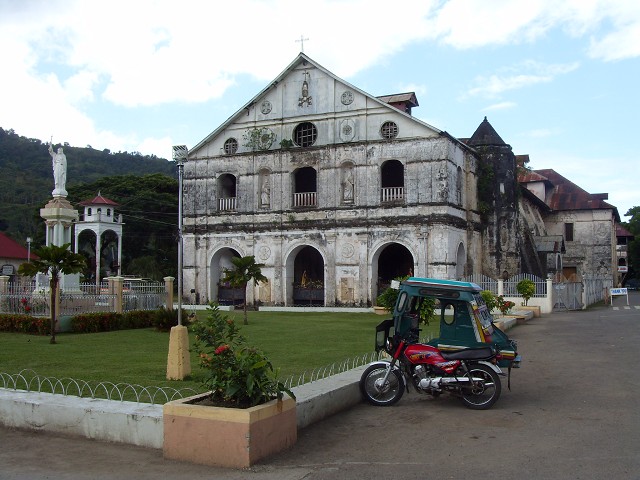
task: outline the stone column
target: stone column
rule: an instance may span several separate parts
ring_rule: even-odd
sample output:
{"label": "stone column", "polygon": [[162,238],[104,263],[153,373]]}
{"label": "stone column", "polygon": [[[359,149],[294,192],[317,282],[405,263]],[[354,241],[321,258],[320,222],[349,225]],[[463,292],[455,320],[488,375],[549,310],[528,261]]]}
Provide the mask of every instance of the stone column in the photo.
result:
{"label": "stone column", "polygon": [[174,277],[167,276],[169,277],[164,277],[166,297],[166,308],[169,310],[173,310],[174,300]]}

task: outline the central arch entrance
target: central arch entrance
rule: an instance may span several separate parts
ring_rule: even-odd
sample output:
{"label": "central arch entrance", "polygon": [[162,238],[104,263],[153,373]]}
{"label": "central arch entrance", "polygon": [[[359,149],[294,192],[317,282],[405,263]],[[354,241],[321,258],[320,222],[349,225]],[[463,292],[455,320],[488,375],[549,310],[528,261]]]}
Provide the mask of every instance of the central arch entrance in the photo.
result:
{"label": "central arch entrance", "polygon": [[324,259],[318,250],[310,246],[302,246],[292,252],[287,262],[287,278],[293,278],[290,300],[292,305],[297,306],[324,306],[325,302],[325,292]]}

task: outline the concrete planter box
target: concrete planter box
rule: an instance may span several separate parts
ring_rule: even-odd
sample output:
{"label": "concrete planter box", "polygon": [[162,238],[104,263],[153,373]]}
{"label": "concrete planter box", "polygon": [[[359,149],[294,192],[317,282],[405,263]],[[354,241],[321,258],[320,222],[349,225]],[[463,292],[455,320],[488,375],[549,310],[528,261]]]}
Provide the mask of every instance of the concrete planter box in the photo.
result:
{"label": "concrete planter box", "polygon": [[164,426],[164,457],[201,464],[235,468],[245,468],[255,464],[259,460],[293,446],[297,440],[296,401],[286,396],[282,401],[276,400],[248,409],[238,409],[198,405],[197,402],[205,398],[208,393],[166,403],[163,408]]}
{"label": "concrete planter box", "polygon": [[539,306],[523,306],[525,305],[517,307],[518,310],[522,310],[529,311],[533,312],[533,317],[537,318],[541,316],[541,307]]}

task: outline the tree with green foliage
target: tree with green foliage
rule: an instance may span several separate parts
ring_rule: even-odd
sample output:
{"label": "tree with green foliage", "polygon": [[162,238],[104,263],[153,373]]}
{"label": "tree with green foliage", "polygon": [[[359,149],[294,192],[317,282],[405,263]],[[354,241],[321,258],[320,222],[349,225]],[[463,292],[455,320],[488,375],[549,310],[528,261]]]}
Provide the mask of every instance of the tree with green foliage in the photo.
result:
{"label": "tree with green foliage", "polygon": [[631,233],[636,237],[627,246],[627,260],[629,267],[629,272],[626,278],[640,278],[640,206],[634,206],[626,212],[626,215],[631,217],[629,222],[623,222],[622,225]]}
{"label": "tree with green foliage", "polygon": [[246,289],[248,284],[253,280],[255,286],[261,283],[269,280],[263,275],[261,269],[265,264],[256,263],[254,256],[245,256],[243,257],[234,257],[230,259],[233,265],[232,269],[225,269],[224,274],[223,282],[229,282],[233,288],[243,288],[245,295],[245,301],[243,302],[244,318],[244,325],[248,325],[247,305],[246,296]]}
{"label": "tree with green foliage", "polygon": [[56,299],[60,278],[60,274],[70,274],[79,273],[85,268],[86,264],[84,256],[74,253],[70,250],[70,244],[68,243],[61,246],[50,245],[35,249],[34,252],[38,257],[30,262],[21,264],[18,270],[19,275],[32,277],[39,273],[50,274],[50,312],[51,344],[57,343],[55,334],[56,326]]}
{"label": "tree with green foliage", "polygon": [[532,280],[525,278],[518,282],[516,287],[517,292],[521,295],[524,300],[524,306],[527,306],[529,300],[536,292],[536,288],[535,284]]}
{"label": "tree with green foliage", "polygon": [[[121,270],[123,274],[149,278],[159,281],[166,276],[177,277],[177,260],[178,181],[173,178],[162,174],[151,174],[141,176],[127,175],[104,177],[92,183],[76,185],[67,188],[70,200],[75,203],[94,198],[99,191],[101,195],[119,203],[115,211],[123,217],[122,251],[122,263]],[[82,233],[79,239],[79,251],[91,259],[96,258],[94,235],[89,230]],[[111,238],[105,238],[101,244],[100,258],[108,256],[111,248],[117,249],[117,241],[115,235]],[[85,272],[90,275],[95,269]]]}

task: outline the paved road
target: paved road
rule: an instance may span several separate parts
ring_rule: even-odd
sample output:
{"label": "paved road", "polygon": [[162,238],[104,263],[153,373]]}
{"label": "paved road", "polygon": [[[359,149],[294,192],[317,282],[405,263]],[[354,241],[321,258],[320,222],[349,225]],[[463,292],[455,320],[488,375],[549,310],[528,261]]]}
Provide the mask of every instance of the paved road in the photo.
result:
{"label": "paved road", "polygon": [[372,479],[448,479],[477,478],[592,479],[640,479],[640,372],[638,368],[640,335],[640,292],[631,292],[629,310],[624,297],[614,297],[614,305],[577,312],[555,313],[517,327],[509,333],[519,341],[524,360],[522,369],[513,371],[511,392],[504,388],[502,397],[492,410],[481,412],[468,410],[452,397],[428,398],[411,393],[391,408],[377,408],[362,404],[301,431],[297,445],[292,449],[249,470],[240,471],[219,469],[164,460],[160,451],[49,434],[0,429],[0,479],[159,479],[305,479],[309,480]]}

